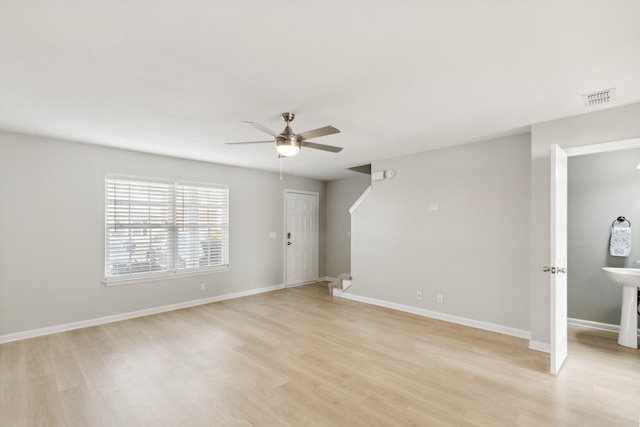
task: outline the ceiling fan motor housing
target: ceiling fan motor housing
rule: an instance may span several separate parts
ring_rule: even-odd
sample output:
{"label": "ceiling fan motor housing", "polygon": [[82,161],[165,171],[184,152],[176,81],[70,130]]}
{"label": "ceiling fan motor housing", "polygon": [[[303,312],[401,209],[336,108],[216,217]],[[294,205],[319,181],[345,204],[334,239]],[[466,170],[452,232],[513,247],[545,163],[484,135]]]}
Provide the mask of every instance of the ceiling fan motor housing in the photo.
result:
{"label": "ceiling fan motor housing", "polygon": [[294,146],[300,148],[301,144],[300,143],[297,139],[295,135],[285,136],[281,134],[276,137],[276,146],[282,146],[287,145]]}
{"label": "ceiling fan motor housing", "polygon": [[290,112],[284,112],[286,113],[282,113],[282,118],[287,124],[288,126],[288,123],[294,120],[295,116],[295,114]]}

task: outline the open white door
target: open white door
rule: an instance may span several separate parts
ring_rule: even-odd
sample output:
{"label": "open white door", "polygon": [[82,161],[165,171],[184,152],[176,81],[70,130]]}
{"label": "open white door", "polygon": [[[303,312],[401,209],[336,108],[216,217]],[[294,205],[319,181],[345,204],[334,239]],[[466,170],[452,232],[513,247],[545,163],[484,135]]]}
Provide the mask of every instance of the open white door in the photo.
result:
{"label": "open white door", "polygon": [[550,370],[552,374],[558,374],[568,354],[567,325],[567,276],[566,272],[567,260],[567,192],[568,170],[567,154],[558,145],[552,145],[551,150],[551,231],[550,235],[551,247],[550,262],[551,267],[545,267],[545,271],[550,272],[551,335],[551,365]]}

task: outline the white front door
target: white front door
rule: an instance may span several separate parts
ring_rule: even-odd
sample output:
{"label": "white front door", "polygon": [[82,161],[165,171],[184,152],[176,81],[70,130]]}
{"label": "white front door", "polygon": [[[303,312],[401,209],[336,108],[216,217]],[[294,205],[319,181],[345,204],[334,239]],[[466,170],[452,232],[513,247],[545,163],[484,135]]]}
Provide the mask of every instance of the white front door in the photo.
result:
{"label": "white front door", "polygon": [[293,286],[316,281],[318,277],[318,194],[301,192],[285,191],[285,197],[286,207],[285,211],[286,219],[285,223],[286,228],[285,233],[286,250],[285,287]]}
{"label": "white front door", "polygon": [[551,317],[550,321],[551,329],[551,365],[550,370],[552,374],[557,374],[560,370],[568,352],[567,327],[567,276],[566,272],[567,262],[567,193],[568,167],[567,154],[556,145],[552,145],[551,150],[551,252],[550,261]]}

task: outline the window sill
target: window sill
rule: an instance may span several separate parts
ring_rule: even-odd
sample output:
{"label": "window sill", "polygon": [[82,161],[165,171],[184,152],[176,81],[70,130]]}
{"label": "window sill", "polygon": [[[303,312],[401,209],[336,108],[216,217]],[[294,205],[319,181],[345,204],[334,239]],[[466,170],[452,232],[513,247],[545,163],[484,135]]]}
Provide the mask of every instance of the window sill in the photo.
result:
{"label": "window sill", "polygon": [[117,286],[141,283],[165,280],[177,279],[186,277],[197,276],[226,272],[230,270],[230,266],[224,266],[222,267],[203,269],[199,269],[198,271],[184,272],[182,271],[178,272],[162,273],[133,277],[121,278],[111,278],[105,279],[101,282],[106,286]]}

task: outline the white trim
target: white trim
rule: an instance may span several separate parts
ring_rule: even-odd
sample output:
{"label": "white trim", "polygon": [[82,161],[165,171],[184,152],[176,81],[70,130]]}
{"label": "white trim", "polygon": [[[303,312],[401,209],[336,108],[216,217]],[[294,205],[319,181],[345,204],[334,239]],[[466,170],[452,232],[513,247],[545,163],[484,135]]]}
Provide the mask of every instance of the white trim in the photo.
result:
{"label": "white trim", "polygon": [[549,343],[545,343],[531,340],[530,339],[528,348],[532,350],[543,352],[549,354],[551,351],[551,347]]}
{"label": "white trim", "polygon": [[[343,293],[344,290],[343,289],[335,288],[330,288],[331,290],[331,295],[333,296],[340,297]],[[346,296],[343,298],[347,299],[351,299]]]}
{"label": "white trim", "polygon": [[568,156],[574,156],[599,153],[640,147],[640,138],[633,138],[631,139],[614,141],[581,146],[562,148]]}
{"label": "white trim", "polygon": [[349,293],[340,292],[333,295],[347,299],[392,309],[448,322],[507,335],[530,340],[532,334],[528,331],[475,320],[419,308],[385,301],[356,295]]}
{"label": "white trim", "polygon": [[[574,326],[591,329],[606,331],[612,332],[619,333],[619,325],[609,324],[592,321],[580,319],[572,318],[568,318],[568,324]],[[638,335],[640,335],[640,329],[638,329]]]}
{"label": "white trim", "polygon": [[[600,330],[617,333],[619,332],[619,326],[617,325],[608,324],[586,320],[579,319],[573,318],[568,318],[568,325],[570,325],[589,329]],[[550,353],[550,344],[534,341],[530,341],[529,347],[530,349],[547,353]],[[637,333],[640,337],[640,328]]]}
{"label": "white trim", "polygon": [[358,199],[357,199],[349,210],[349,213],[352,215],[355,211],[361,205],[371,192],[372,191],[372,187],[373,186],[369,185]]}
{"label": "white trim", "polygon": [[315,284],[316,284],[321,280],[317,279],[319,280],[310,281],[287,286],[286,288],[291,288],[303,286]]}
{"label": "white trim", "polygon": [[270,286],[264,287],[206,298],[194,300],[163,306],[156,307],[125,313],[58,325],[43,328],[20,332],[3,335],[0,335],[0,344],[15,341],[67,331],[89,327],[135,318],[176,310],[207,304],[232,299],[283,289],[284,284]]}
{"label": "white trim", "polygon": [[199,276],[227,272],[232,269],[228,266],[223,267],[203,268],[194,269],[196,271],[188,271],[184,270],[169,272],[163,272],[149,275],[145,275],[138,277],[114,278],[107,280],[106,278],[101,282],[106,286],[118,286],[141,283],[156,281],[176,279],[193,276]]}
{"label": "white trim", "polygon": [[137,175],[129,175],[119,174],[105,173],[105,180],[110,179],[118,180],[133,181],[141,183],[150,183],[148,182],[159,184],[175,185],[177,179],[173,178],[164,178],[147,176]]}

